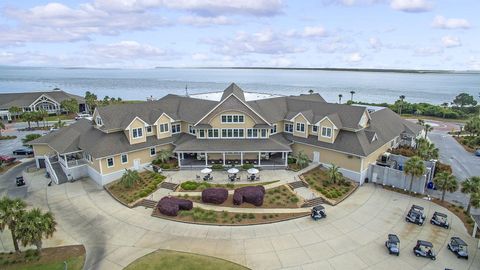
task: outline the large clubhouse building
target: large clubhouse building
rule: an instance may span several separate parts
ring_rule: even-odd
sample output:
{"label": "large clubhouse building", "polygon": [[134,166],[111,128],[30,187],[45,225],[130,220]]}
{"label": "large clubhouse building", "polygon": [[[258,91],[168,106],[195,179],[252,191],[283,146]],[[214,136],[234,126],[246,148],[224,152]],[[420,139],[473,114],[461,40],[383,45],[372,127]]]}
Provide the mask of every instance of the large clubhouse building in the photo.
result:
{"label": "large clubhouse building", "polygon": [[151,162],[162,149],[172,150],[177,158],[180,169],[201,168],[215,164],[229,166],[249,163],[265,169],[287,167],[287,157],[302,152],[313,162],[329,165],[334,164],[340,167],[343,174],[359,182],[363,182],[372,163],[388,149],[403,144],[411,145],[423,132],[422,127],[402,119],[390,109],[327,103],[319,94],[311,94],[295,96],[271,96],[245,92],[234,83],[222,92],[190,96],[168,95],[158,100],[132,104],[121,104],[95,108],[92,121],[83,120],[42,137],[32,142],[38,166],[58,173],[53,177],[56,183],[88,176],[102,186],[121,177],[126,168],[140,170]]}

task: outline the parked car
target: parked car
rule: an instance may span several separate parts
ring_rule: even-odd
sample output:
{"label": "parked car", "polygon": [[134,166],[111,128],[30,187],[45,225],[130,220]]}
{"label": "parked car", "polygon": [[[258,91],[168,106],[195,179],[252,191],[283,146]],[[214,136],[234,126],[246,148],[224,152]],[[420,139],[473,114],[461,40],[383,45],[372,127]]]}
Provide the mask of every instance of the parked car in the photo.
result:
{"label": "parked car", "polygon": [[423,207],[416,205],[412,205],[412,206],[407,215],[405,219],[408,223],[409,222],[422,226],[425,220],[424,209]]}
{"label": "parked car", "polygon": [[447,246],[449,250],[456,254],[457,256],[457,258],[464,258],[468,260],[468,252],[467,245],[463,240],[458,237],[451,237],[450,241]]}
{"label": "parked car", "polygon": [[319,219],[326,218],[326,212],[324,206],[320,205],[313,207],[311,211],[311,218],[315,220],[315,221]]}
{"label": "parked car", "polygon": [[75,116],[75,120],[86,119],[91,121],[92,119],[93,121],[93,117],[91,115],[82,113],[79,113]]}
{"label": "parked car", "polygon": [[475,155],[480,157],[480,148],[478,148],[477,150],[476,148]]}
{"label": "parked car", "polygon": [[442,227],[447,229],[449,228],[449,224],[447,220],[448,215],[438,212],[434,212],[434,213],[430,221],[431,224],[434,225]]}
{"label": "parked car", "polygon": [[4,155],[0,155],[0,163],[3,163],[8,164],[12,163],[17,159],[14,157],[6,156]]}
{"label": "parked car", "polygon": [[385,243],[385,245],[389,251],[389,254],[394,254],[398,256],[399,256],[400,250],[400,241],[397,235],[393,234],[389,234],[388,236],[388,240]]}
{"label": "parked car", "polygon": [[417,240],[417,244],[416,245],[413,249],[414,254],[418,257],[420,256],[423,257],[429,258],[433,260],[436,260],[436,256],[433,250],[433,244],[430,242],[421,240]]}
{"label": "parked car", "polygon": [[13,151],[14,156],[15,155],[32,156],[34,153],[32,149],[30,148],[20,148],[22,149],[17,149]]}
{"label": "parked car", "polygon": [[20,177],[16,177],[16,184],[17,186],[21,186],[25,185],[25,180],[24,182],[23,176],[18,176]]}

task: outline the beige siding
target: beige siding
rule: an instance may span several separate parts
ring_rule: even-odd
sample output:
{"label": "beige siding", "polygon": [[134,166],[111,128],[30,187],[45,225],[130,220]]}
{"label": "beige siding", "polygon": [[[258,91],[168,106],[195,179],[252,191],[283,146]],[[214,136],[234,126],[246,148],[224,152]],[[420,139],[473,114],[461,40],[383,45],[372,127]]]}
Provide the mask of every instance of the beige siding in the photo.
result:
{"label": "beige siding", "polygon": [[[128,132],[128,136],[130,144],[134,144],[146,142],[146,133],[145,126],[144,122],[143,122],[137,118],[133,120],[131,124],[127,127],[126,132]],[[142,128],[142,137],[136,138],[134,140],[132,130],[138,128]]]}
{"label": "beige siding", "polygon": [[[150,156],[150,148],[140,150],[126,153],[128,156],[128,162],[124,164],[121,163],[121,154],[116,155],[112,156],[114,159],[114,166],[109,168],[107,165],[107,158],[102,158],[100,161],[102,169],[103,174],[106,174],[133,167],[133,163],[135,159],[140,159],[140,164],[148,163],[155,159],[157,155],[153,156]],[[157,152],[163,149],[173,150],[173,145],[163,145],[155,147]]]}
{"label": "beige siding", "polygon": [[[293,125],[293,135],[296,136],[307,138],[308,136],[308,126],[307,121],[303,115],[299,114],[292,120],[294,120]],[[298,123],[303,123],[305,127],[305,132],[298,132],[296,129],[297,122]]]}
{"label": "beige siding", "polygon": [[88,162],[88,165],[99,173],[101,173],[100,168],[100,166],[101,160],[94,159],[93,162],[89,163],[91,162]]}
{"label": "beige siding", "polygon": [[375,163],[378,158],[389,149],[391,145],[391,141],[382,146],[372,153],[365,158],[364,161],[362,170],[363,170],[367,169],[369,164],[374,163]]}
{"label": "beige siding", "polygon": [[157,135],[157,131],[155,126],[154,125],[150,126],[152,127],[152,131],[151,133],[147,133],[147,129],[145,127],[145,134],[148,136],[155,136]]}
{"label": "beige siding", "polygon": [[[218,129],[225,128],[252,128],[255,124],[255,122],[251,116],[244,112],[240,111],[223,111],[214,116],[209,123],[212,127],[213,128],[220,128]],[[241,123],[222,123],[221,120],[221,116],[225,114],[240,114],[244,115],[244,123],[240,124]]]}
{"label": "beige siding", "polygon": [[181,132],[184,133],[189,133],[189,123],[187,122],[182,121],[180,122],[181,126]]}
{"label": "beige siding", "polygon": [[[164,138],[171,137],[171,123],[170,125],[171,119],[165,115],[163,115],[157,120],[155,128],[156,126],[157,139],[161,139]],[[167,123],[168,125],[168,132],[160,132],[160,124],[164,124]]]}
{"label": "beige siding", "polygon": [[363,127],[364,128],[366,128],[368,125],[368,114],[366,110],[362,116],[361,121],[360,119],[359,125]]}
{"label": "beige siding", "polygon": [[52,149],[52,148],[47,145],[42,145],[38,144],[40,145],[33,145],[33,149],[35,157],[36,156],[43,156],[45,155],[50,156],[56,154],[56,151]]}
{"label": "beige siding", "polygon": [[[333,143],[336,136],[335,134],[336,130],[334,130],[334,126],[331,121],[327,118],[323,119],[319,124],[318,135],[318,140],[323,142],[332,143]],[[322,134],[322,127],[327,127],[332,129],[332,138],[323,137]]]}
{"label": "beige siding", "polygon": [[326,164],[334,164],[342,168],[357,172],[360,172],[361,164],[361,159],[358,157],[349,155],[342,153],[313,146],[296,143],[292,145],[293,154],[296,155],[301,151],[308,156],[310,160],[313,160],[313,152],[316,151],[320,153],[320,162]]}

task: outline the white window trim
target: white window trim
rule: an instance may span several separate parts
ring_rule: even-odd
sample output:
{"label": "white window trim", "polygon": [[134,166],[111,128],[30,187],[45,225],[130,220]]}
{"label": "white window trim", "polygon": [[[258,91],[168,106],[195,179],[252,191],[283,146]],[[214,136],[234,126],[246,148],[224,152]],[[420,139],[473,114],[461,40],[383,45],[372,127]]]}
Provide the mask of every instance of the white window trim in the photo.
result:
{"label": "white window trim", "polygon": [[[170,130],[169,123],[160,123],[158,129],[160,134],[161,133],[168,133]],[[160,126],[164,126],[164,131],[161,131],[161,130]]]}
{"label": "white window trim", "polygon": [[[247,129],[245,134],[246,138],[259,138],[259,130],[254,128],[249,128]],[[251,130],[252,132],[252,136],[248,136],[248,131]],[[253,132],[255,131],[256,132],[256,136],[253,136]]]}
{"label": "white window trim", "polygon": [[[278,133],[278,128],[277,124],[273,124],[272,126],[273,126],[270,130],[270,135],[272,135]],[[272,131],[275,130],[275,132]]]}
{"label": "white window trim", "polygon": [[[220,117],[220,122],[223,124],[244,124],[245,122],[245,115],[243,114],[221,114]],[[234,116],[237,116],[239,119],[241,115],[243,117],[243,121],[241,123],[240,121],[236,122],[233,121]],[[224,123],[223,119],[223,117],[224,115],[227,119],[229,115],[230,116],[232,117],[232,122],[225,121]]]}
{"label": "white window trim", "polygon": [[[244,139],[245,137],[245,129],[243,128],[223,128],[221,129],[220,138],[225,139]],[[234,130],[239,130],[239,134],[241,129],[242,131],[243,129],[243,136],[234,137],[223,136],[223,130],[227,130],[226,131],[228,135],[228,130],[232,130],[232,135],[234,134]]]}
{"label": "white window trim", "polygon": [[[133,128],[131,132],[132,132],[132,139],[138,139],[143,138],[143,132],[144,134],[143,129],[142,127],[138,128]],[[137,130],[137,137],[134,137],[134,130]],[[138,130],[142,130],[141,133],[142,133],[141,136],[138,136],[139,132],[138,134]]]}
{"label": "white window trim", "polygon": [[[147,125],[146,127],[145,125],[145,130],[147,134],[149,134],[153,133],[153,127],[151,125]],[[149,126],[150,128],[150,133],[148,130]]]}
{"label": "white window trim", "polygon": [[[322,129],[321,132],[321,137],[328,138],[332,138],[333,134],[333,128],[329,127],[322,126],[321,129]],[[330,136],[323,135],[323,131],[324,127],[327,131],[329,128],[330,132]]]}
{"label": "white window trim", "polygon": [[[212,129],[207,129],[205,135],[207,136],[204,136],[212,139],[220,139],[221,137],[221,130],[218,128],[210,128]],[[216,137],[214,136],[210,137],[208,133],[211,131],[212,131],[212,136],[214,133],[216,129],[218,136]]]}
{"label": "white window trim", "polygon": [[[293,133],[294,129],[293,123],[284,123],[284,132],[289,133]],[[292,127],[291,131],[288,131],[286,128],[287,125],[291,125]]]}
{"label": "white window trim", "polygon": [[[268,129],[258,129],[258,134],[259,138],[268,138]],[[265,136],[262,136],[262,131],[265,130]]]}
{"label": "white window trim", "polygon": [[[156,147],[150,147],[149,150],[150,157],[156,156],[157,152],[156,151]],[[152,156],[152,149],[154,149],[154,153],[155,152]]]}
{"label": "white window trim", "polygon": [[194,126],[189,124],[188,126],[188,130],[189,134],[194,135],[196,135],[196,129],[195,131]]}
{"label": "white window trim", "polygon": [[[312,133],[317,134],[318,134],[318,129],[320,128],[316,125],[312,125]],[[314,127],[318,128],[317,129],[315,132]]]}
{"label": "white window trim", "polygon": [[[305,133],[305,123],[301,122],[296,122],[295,125],[295,131],[301,133]],[[299,125],[300,125],[301,128],[303,125],[303,131],[298,129]]]}
{"label": "white window trim", "polygon": [[[175,123],[171,124],[171,128],[170,126],[171,130],[170,128],[172,134],[176,134],[181,133],[181,123]],[[178,131],[174,132],[173,131],[173,126],[177,126],[178,124],[179,129],[178,127]]]}
{"label": "white window trim", "polygon": [[[199,129],[198,131],[197,129],[197,134],[196,134],[198,138],[203,138],[201,139],[207,138],[207,134],[208,132],[204,129]],[[203,136],[201,136],[201,134],[203,131]]]}
{"label": "white window trim", "polygon": [[[111,168],[115,166],[115,164],[114,157],[108,157],[106,158],[107,168]],[[110,167],[109,164],[108,160],[111,159],[112,159],[112,164]]]}
{"label": "white window trim", "polygon": [[[128,162],[128,154],[125,153],[120,155],[121,164],[127,164]],[[126,156],[127,159],[124,163],[123,161],[123,156]]]}
{"label": "white window trim", "polygon": [[96,125],[99,126],[103,126],[103,121],[101,117],[100,116],[96,116],[95,121]]}

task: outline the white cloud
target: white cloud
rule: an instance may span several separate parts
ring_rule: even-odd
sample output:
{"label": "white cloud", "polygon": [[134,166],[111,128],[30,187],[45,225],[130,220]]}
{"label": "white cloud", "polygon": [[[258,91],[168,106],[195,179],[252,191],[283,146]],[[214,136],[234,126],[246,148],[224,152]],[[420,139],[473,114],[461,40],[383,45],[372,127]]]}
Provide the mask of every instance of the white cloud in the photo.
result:
{"label": "white cloud", "polygon": [[354,52],[356,53],[353,53],[346,57],[346,61],[353,63],[355,63],[359,62],[363,60],[363,55],[358,52]]}
{"label": "white cloud", "polygon": [[370,37],[368,41],[369,43],[370,48],[377,51],[381,50],[381,49],[383,45],[382,43],[378,38],[374,37]]}
{"label": "white cloud", "polygon": [[345,40],[344,38],[338,37],[334,37],[332,38],[324,41],[317,46],[317,50],[322,53],[328,53],[347,52],[354,52],[358,49],[356,43],[352,40]]}
{"label": "white cloud", "polygon": [[367,5],[384,2],[384,0],[323,0],[323,3],[328,5],[329,4],[336,4],[348,6],[361,5]]}
{"label": "white cloud", "polygon": [[147,44],[142,44],[136,41],[119,41],[121,42],[102,45],[98,45],[100,44],[90,46],[90,48],[97,57],[114,59],[120,61],[124,60],[149,59],[157,59],[166,56],[166,51],[157,47]]}
{"label": "white cloud", "polygon": [[433,8],[433,4],[428,0],[391,0],[390,5],[393,9],[406,12],[425,12],[430,10]]}
{"label": "white cloud", "polygon": [[458,37],[448,36],[443,36],[441,40],[443,46],[447,48],[458,47],[462,45],[460,40]]}
{"label": "white cloud", "polygon": [[416,48],[414,52],[414,56],[428,57],[429,56],[439,55],[443,53],[443,49],[440,47],[432,46],[428,46],[426,47],[422,47]]}
{"label": "white cloud", "polygon": [[302,36],[307,37],[322,37],[326,36],[326,31],[323,27],[319,26],[306,26],[303,31]]}
{"label": "white cloud", "polygon": [[432,22],[432,26],[436,28],[449,29],[467,29],[471,27],[470,23],[465,19],[459,18],[446,18],[443,16],[436,16]]}
{"label": "white cloud", "polygon": [[211,17],[193,16],[186,16],[180,18],[179,21],[183,24],[191,25],[196,26],[201,26],[220,25],[227,25],[235,23],[230,19],[224,16]]}

